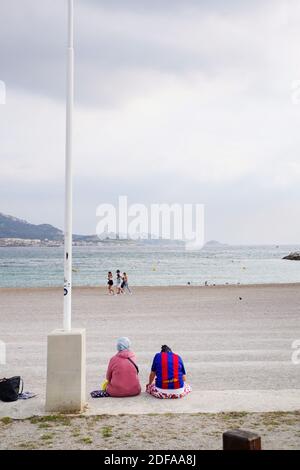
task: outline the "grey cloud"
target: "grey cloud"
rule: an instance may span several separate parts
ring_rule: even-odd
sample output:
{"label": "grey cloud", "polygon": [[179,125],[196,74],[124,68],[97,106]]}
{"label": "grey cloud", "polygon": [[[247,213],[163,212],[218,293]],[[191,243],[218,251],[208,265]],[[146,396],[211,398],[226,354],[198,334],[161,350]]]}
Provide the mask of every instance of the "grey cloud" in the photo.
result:
{"label": "grey cloud", "polygon": [[[76,30],[76,98],[79,103],[94,105],[113,105],[144,85],[140,83],[143,72],[151,70],[161,74],[182,75],[196,70],[204,74],[219,74],[221,70],[233,66],[246,69],[253,60],[259,63],[261,57],[253,55],[253,51],[249,50],[246,55],[238,46],[232,50],[228,50],[226,55],[206,48],[201,44],[194,51],[163,40],[171,34],[163,25],[157,25],[157,36],[161,35],[161,40],[152,41],[146,34],[137,38],[128,31],[102,31],[100,14],[98,24],[90,21],[99,6],[116,10],[115,14],[118,19],[118,9],[129,12],[136,7],[147,9],[156,14],[160,12],[168,17],[168,8],[175,7],[186,8],[193,5],[199,9],[203,8],[217,11],[225,3],[233,14],[238,4],[243,3],[244,7],[253,8],[253,2],[221,1],[206,2],[188,1],[163,2],[111,1],[82,1],[77,1]],[[64,99],[65,91],[66,3],[57,0],[2,0],[1,12],[0,47],[0,78],[6,82],[8,89],[15,88],[45,95],[57,99]],[[148,16],[146,11],[140,15],[140,21],[147,20]],[[208,42],[212,39],[215,31],[211,31],[211,38],[206,38]]]}
{"label": "grey cloud", "polygon": [[[195,71],[209,77],[219,75],[222,88],[229,72],[237,79],[246,77],[246,92],[252,95],[244,104],[241,99],[233,100],[232,106],[249,108],[254,101],[253,117],[238,126],[242,161],[244,145],[247,150],[248,136],[251,132],[258,145],[252,159],[258,163],[256,175],[248,173],[247,179],[236,178],[233,182],[205,184],[193,181],[193,167],[189,178],[171,171],[167,173],[153,172],[145,165],[144,176],[139,180],[118,175],[118,165],[114,168],[115,175],[100,181],[90,173],[89,177],[81,176],[74,181],[74,231],[84,233],[93,232],[95,228],[95,207],[102,202],[116,202],[116,195],[127,194],[131,202],[197,202],[206,204],[207,220],[207,237],[235,243],[268,242],[275,235],[279,242],[296,242],[300,237],[299,218],[290,215],[298,213],[300,190],[296,181],[281,189],[277,187],[267,188],[265,184],[277,171],[271,160],[268,174],[260,175],[259,161],[270,148],[263,140],[271,137],[278,149],[277,161],[283,162],[280,169],[284,174],[288,161],[297,162],[297,137],[296,116],[280,102],[273,87],[286,85],[289,94],[288,71],[292,60],[288,61],[286,67],[282,56],[286,48],[272,50],[274,37],[269,37],[265,48],[270,50],[270,61],[279,56],[279,63],[269,69],[270,79],[264,80],[269,63],[265,63],[256,42],[254,49],[250,47],[255,38],[251,30],[244,44],[234,43],[224,51],[222,41],[212,42],[215,31],[198,47],[191,47],[182,40],[175,41],[169,40],[173,30],[166,27],[172,14],[180,19],[182,12],[189,8],[195,12],[195,17],[200,19],[203,12],[224,15],[230,28],[234,29],[242,12],[246,25],[248,16],[257,6],[278,4],[275,0],[209,0],[205,1],[187,0],[106,0],[76,0],[76,101],[80,104],[113,106],[151,87],[152,71],[162,75],[172,75],[177,79]],[[1,0],[0,55],[0,80],[5,80],[7,87],[7,101],[14,89],[21,90],[27,96],[41,94],[52,99],[65,100],[66,2],[61,0]],[[63,221],[63,166],[60,180],[41,184],[33,177],[31,182],[13,187],[16,177],[5,181],[0,177],[0,189],[1,211],[25,218],[35,223],[49,222],[62,228]],[[224,109],[228,103],[224,96],[219,106],[213,106],[211,116],[206,102],[203,119],[208,120],[212,140],[216,139],[215,130],[219,118],[225,116]],[[14,146],[16,134],[12,128],[10,135],[3,135],[2,139],[10,141],[10,152],[16,152],[33,166],[32,147]],[[282,120],[261,128],[261,135],[254,130],[261,122],[261,113],[270,119],[277,110]],[[114,28],[103,24],[100,7],[111,11],[115,20]],[[123,14],[136,11],[138,15],[126,26],[117,23]],[[14,155],[2,154],[1,161],[14,171]],[[150,22],[156,16],[165,20],[158,24],[156,34],[149,34]],[[168,153],[176,151],[176,142],[171,133],[166,136]],[[267,96],[271,105],[269,110],[264,108]],[[285,35],[289,30],[285,24],[280,31]],[[222,148],[213,158],[222,159]],[[110,165],[106,158],[101,154],[103,165]],[[262,21],[260,33],[264,39],[264,25]],[[238,111],[234,121],[244,116]],[[185,22],[185,34],[189,37],[187,22]],[[119,160],[127,157],[120,151]],[[20,110],[17,105],[15,111],[17,117]],[[51,123],[45,122],[45,126],[51,128]],[[45,134],[45,147],[49,143]],[[175,125],[174,136],[179,131]],[[54,138],[49,131],[49,141]],[[290,157],[288,146],[293,150]],[[271,145],[269,152],[275,153]],[[193,126],[192,119],[187,124]],[[157,148],[163,143],[158,141]]]}

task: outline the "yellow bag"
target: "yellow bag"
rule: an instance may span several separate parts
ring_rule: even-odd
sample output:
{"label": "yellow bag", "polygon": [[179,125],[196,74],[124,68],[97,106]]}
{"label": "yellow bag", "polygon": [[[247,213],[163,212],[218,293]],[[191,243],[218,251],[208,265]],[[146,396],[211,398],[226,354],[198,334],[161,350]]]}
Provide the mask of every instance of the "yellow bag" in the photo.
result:
{"label": "yellow bag", "polygon": [[108,380],[104,380],[104,381],[101,386],[101,390],[106,391],[107,386],[109,383],[109,381]]}

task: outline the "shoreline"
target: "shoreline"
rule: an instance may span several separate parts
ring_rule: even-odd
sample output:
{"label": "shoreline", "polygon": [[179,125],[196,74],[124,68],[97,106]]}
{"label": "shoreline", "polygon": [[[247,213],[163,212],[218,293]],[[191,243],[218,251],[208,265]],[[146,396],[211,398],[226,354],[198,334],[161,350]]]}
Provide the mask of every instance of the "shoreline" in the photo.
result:
{"label": "shoreline", "polygon": [[[248,289],[255,288],[294,287],[300,287],[300,280],[299,282],[287,283],[266,283],[244,284],[224,284],[206,285],[208,286],[200,285],[160,285],[156,286],[134,285],[130,285],[130,288],[134,290],[162,290],[166,289],[170,290],[187,289],[191,290],[208,289],[223,289],[240,288],[244,288]],[[37,287],[0,287],[0,292],[16,290],[17,291],[52,291],[59,290],[63,289],[63,285],[59,286]],[[101,285],[97,286],[93,285],[83,285],[79,286],[77,285],[72,287],[72,291],[83,290],[107,290],[107,285]]]}

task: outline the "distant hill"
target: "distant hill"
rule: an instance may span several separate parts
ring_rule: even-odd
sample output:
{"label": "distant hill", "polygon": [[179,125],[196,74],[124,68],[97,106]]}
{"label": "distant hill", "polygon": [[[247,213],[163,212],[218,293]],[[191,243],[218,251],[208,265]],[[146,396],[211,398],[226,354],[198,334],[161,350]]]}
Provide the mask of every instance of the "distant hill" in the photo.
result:
{"label": "distant hill", "polygon": [[[50,242],[53,242],[51,246],[63,243],[64,237],[63,231],[49,224],[42,224],[38,225],[32,224],[24,220],[8,215],[0,213],[0,241],[2,242],[1,246],[23,246],[22,240],[26,241],[28,245],[46,245]],[[142,243],[148,245],[181,244],[185,243],[183,241],[173,240],[154,239],[146,234],[148,238],[142,237],[136,240],[128,239],[118,236],[112,233],[105,233],[99,239],[97,235],[79,235],[73,234],[73,242],[76,244],[92,244],[121,242],[124,243]],[[218,242],[208,242],[207,246],[213,246],[218,245]]]}
{"label": "distant hill", "polygon": [[[0,213],[0,239],[10,239],[39,240],[43,241],[46,240],[58,242],[63,242],[64,235],[63,231],[49,224],[34,225],[24,220]],[[81,242],[79,241],[94,243],[100,242],[96,235],[74,235],[73,237],[73,242]]]}
{"label": "distant hill", "polygon": [[57,228],[51,225],[47,224],[36,225],[28,223],[27,221],[23,220],[7,215],[0,213],[0,238],[15,238],[33,240],[33,239],[46,240],[44,239],[59,241],[63,239],[63,232]]}

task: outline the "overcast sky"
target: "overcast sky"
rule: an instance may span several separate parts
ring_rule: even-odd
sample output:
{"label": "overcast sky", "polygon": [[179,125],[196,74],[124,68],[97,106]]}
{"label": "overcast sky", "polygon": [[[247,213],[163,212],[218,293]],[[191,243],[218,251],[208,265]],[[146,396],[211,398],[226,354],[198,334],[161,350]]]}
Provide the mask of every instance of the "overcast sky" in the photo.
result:
{"label": "overcast sky", "polygon": [[[96,228],[96,206],[103,202],[116,203],[118,195],[128,195],[129,203],[203,203],[206,207],[206,238],[232,243],[300,243],[300,94],[292,90],[300,78],[300,0],[75,0],[76,92],[74,159],[74,231],[78,233],[94,233]],[[0,106],[0,211],[38,223],[46,222],[63,228],[65,109],[65,77],[67,0],[0,0],[0,78],[7,86],[7,103]]]}

